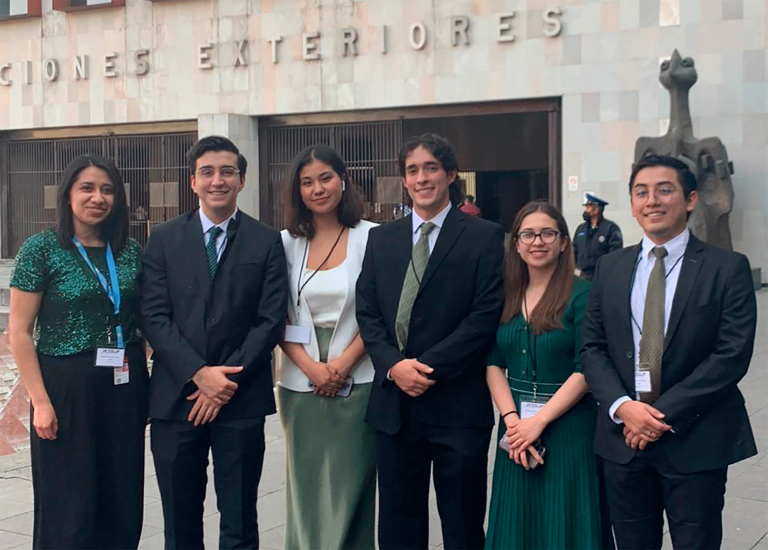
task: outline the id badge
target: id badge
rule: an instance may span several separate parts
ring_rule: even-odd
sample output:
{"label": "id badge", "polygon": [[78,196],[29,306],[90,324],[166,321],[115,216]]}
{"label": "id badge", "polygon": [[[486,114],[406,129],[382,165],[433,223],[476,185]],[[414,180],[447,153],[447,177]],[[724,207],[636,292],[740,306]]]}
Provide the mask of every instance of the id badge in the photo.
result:
{"label": "id badge", "polygon": [[652,388],[651,374],[649,370],[639,368],[635,373],[635,391],[642,393],[648,393],[653,391]]}
{"label": "id badge", "polygon": [[94,365],[97,367],[119,368],[123,366],[125,355],[125,348],[109,347],[96,347],[95,361]]}
{"label": "id badge", "polygon": [[122,366],[113,368],[113,375],[114,385],[121,385],[129,383],[130,378],[129,373],[129,362],[127,357],[125,357]]}
{"label": "id badge", "polygon": [[298,325],[286,325],[284,340],[289,343],[306,344],[310,344],[310,327],[306,327]]}
{"label": "id badge", "polygon": [[549,399],[548,397],[529,397],[531,398],[522,399],[520,403],[520,418],[523,419],[529,418],[534,416],[545,406]]}

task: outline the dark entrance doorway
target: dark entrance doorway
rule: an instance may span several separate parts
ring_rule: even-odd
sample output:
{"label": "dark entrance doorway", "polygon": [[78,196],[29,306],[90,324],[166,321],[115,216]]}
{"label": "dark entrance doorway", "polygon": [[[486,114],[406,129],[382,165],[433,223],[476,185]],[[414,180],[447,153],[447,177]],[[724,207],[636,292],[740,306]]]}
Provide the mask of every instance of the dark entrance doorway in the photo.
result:
{"label": "dark entrance doorway", "polygon": [[314,143],[323,143],[335,147],[345,159],[366,197],[368,219],[385,223],[397,216],[404,199],[397,163],[398,150],[406,138],[428,132],[436,132],[448,138],[456,147],[467,193],[474,195],[484,217],[499,222],[508,232],[518,209],[531,199],[545,199],[561,207],[561,114],[559,98],[478,104],[418,107],[401,109],[281,116],[260,119],[260,141],[269,145],[261,148],[261,193],[261,219],[277,228],[282,228],[285,190],[292,158],[303,148]]}

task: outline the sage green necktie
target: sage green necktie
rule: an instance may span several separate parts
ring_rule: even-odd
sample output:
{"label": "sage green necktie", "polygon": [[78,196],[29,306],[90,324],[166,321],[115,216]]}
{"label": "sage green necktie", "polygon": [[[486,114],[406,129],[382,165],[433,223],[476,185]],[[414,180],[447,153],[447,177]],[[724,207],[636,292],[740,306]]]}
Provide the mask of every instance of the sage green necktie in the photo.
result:
{"label": "sage green necktie", "polygon": [[223,231],[219,226],[213,226],[208,230],[209,238],[206,246],[206,250],[208,265],[211,281],[213,281],[217,270],[218,260],[218,256],[217,241],[218,237]]}
{"label": "sage green necktie", "polygon": [[412,249],[412,256],[404,279],[396,319],[396,335],[400,350],[404,351],[407,344],[409,327],[413,306],[430,256],[429,243],[429,235],[436,225],[431,222],[424,222],[420,228],[421,233],[419,239]]}
{"label": "sage green necktie", "polygon": [[661,372],[664,343],[666,276],[664,259],[667,255],[667,250],[663,247],[654,247],[651,252],[657,257],[649,278],[644,308],[642,332],[640,343],[639,358],[640,368],[650,370],[651,384],[651,392],[644,392],[640,394],[640,400],[647,403],[652,403],[658,398],[661,384]]}

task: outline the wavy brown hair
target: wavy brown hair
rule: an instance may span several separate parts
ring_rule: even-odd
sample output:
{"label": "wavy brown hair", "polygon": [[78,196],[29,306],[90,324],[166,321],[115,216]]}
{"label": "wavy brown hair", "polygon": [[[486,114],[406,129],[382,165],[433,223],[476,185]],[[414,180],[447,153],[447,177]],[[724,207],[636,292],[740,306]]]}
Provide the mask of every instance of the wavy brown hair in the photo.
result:
{"label": "wavy brown hair", "polygon": [[565,242],[565,247],[558,257],[557,264],[544,294],[534,309],[529,312],[529,325],[535,334],[556,329],[563,328],[562,315],[571,296],[575,265],[567,223],[558,209],[545,201],[531,201],[521,208],[517,214],[512,227],[512,237],[509,242],[506,258],[505,275],[506,291],[502,322],[507,322],[522,312],[523,301],[529,282],[528,267],[516,250],[520,229],[525,218],[534,212],[542,212],[554,220],[560,233],[559,238]]}
{"label": "wavy brown hair", "polygon": [[315,234],[315,230],[313,214],[304,203],[301,197],[301,173],[304,167],[316,161],[326,164],[338,175],[346,187],[337,208],[338,221],[342,226],[351,228],[356,227],[362,218],[364,211],[364,201],[361,193],[350,179],[346,165],[340,155],[331,147],[321,144],[307,147],[297,155],[293,162],[289,184],[286,190],[287,196],[285,207],[286,227],[292,237],[305,237],[311,240]]}

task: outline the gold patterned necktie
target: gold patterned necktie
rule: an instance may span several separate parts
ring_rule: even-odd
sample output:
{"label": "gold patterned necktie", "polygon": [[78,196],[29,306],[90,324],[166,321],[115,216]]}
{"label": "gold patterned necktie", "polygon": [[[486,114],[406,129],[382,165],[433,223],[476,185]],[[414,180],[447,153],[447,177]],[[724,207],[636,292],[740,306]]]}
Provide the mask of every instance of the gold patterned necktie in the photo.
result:
{"label": "gold patterned necktie", "polygon": [[412,256],[404,279],[396,319],[396,335],[400,350],[404,351],[407,344],[409,327],[413,306],[430,256],[429,245],[429,234],[435,228],[435,224],[431,222],[424,222],[420,228],[421,233],[419,239],[412,249]]}
{"label": "gold patterned necktie", "polygon": [[668,255],[665,247],[655,247],[650,251],[655,255],[656,260],[650,274],[646,295],[643,317],[642,333],[640,343],[639,357],[640,367],[649,371],[651,380],[651,392],[640,392],[640,400],[647,403],[652,403],[658,398],[661,384],[661,371],[664,346],[665,306],[666,294],[666,276],[664,258]]}

